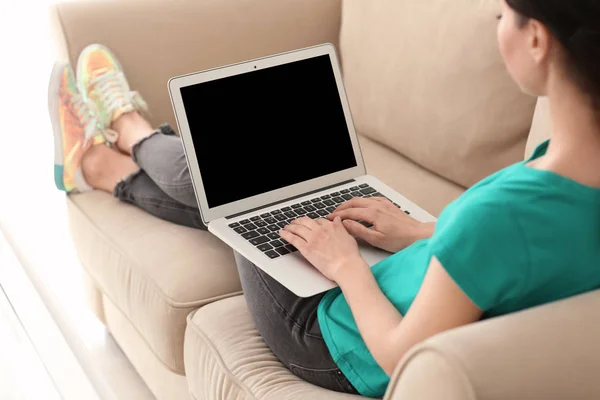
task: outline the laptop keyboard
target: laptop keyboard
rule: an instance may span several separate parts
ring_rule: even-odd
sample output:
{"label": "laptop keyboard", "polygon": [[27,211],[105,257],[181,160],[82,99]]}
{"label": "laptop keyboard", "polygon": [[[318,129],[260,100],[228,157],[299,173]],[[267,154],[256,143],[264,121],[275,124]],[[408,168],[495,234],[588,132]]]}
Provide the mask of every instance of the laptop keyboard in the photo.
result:
{"label": "laptop keyboard", "polygon": [[[270,258],[273,259],[296,252],[296,248],[279,236],[278,232],[295,219],[305,216],[313,219],[326,218],[341,204],[356,197],[368,198],[373,197],[385,197],[367,184],[362,184],[321,196],[253,217],[229,224],[229,227],[244,238]],[[370,228],[372,225],[363,221],[362,224]],[[398,204],[394,203],[397,207],[401,208]],[[410,215],[408,211],[403,212]]]}

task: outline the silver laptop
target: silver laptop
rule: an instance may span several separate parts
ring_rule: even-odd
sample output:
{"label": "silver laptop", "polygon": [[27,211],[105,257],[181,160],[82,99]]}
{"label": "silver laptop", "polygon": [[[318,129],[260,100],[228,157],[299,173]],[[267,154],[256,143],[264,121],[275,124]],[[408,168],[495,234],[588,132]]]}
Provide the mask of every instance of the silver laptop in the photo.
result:
{"label": "silver laptop", "polygon": [[[169,81],[169,90],[203,220],[213,234],[297,295],[303,297],[312,296],[337,286],[308,263],[296,249],[277,234],[287,224],[298,217],[325,218],[340,204],[355,197],[385,196],[412,217],[422,221],[435,221],[432,216],[375,178],[367,175],[350,111],[334,46],[327,44],[174,78]],[[371,266],[388,257],[387,253],[360,242],[360,253]]]}

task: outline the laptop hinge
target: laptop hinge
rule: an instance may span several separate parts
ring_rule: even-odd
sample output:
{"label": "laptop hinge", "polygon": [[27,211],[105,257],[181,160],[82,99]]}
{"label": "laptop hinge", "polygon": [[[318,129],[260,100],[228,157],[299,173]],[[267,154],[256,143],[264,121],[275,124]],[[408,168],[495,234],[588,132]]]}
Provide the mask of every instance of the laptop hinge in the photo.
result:
{"label": "laptop hinge", "polygon": [[238,217],[247,214],[252,213],[259,210],[287,202],[319,192],[330,189],[351,183],[356,181],[352,179],[346,181],[325,187],[309,192],[282,200],[249,210],[232,215],[225,217],[227,219],[237,218]]}

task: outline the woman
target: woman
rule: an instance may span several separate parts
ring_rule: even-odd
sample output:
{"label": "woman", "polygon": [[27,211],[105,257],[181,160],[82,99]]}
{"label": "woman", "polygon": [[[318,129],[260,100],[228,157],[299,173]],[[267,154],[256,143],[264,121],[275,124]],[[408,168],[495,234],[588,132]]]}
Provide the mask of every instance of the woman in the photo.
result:
{"label": "woman", "polygon": [[[340,206],[328,219],[299,218],[285,228],[280,235],[294,246],[321,272],[341,287],[309,299],[298,298],[239,255],[237,261],[245,296],[257,327],[274,354],[295,374],[312,383],[333,390],[375,397],[382,396],[396,365],[412,346],[438,333],[489,317],[506,314],[560,299],[600,287],[600,55],[600,4],[595,0],[502,0],[498,35],[500,50],[513,77],[526,93],[549,97],[553,127],[552,140],[540,145],[530,160],[511,166],[477,184],[444,210],[435,227],[415,222],[383,199],[354,199]],[[79,112],[79,134],[68,135],[62,123],[63,143],[81,143],[66,161],[64,177],[76,183],[76,190],[91,187],[108,191],[166,219],[199,226],[193,193],[179,144],[166,128],[155,133],[137,112],[143,104],[137,95],[131,94],[116,61],[102,49],[103,68],[95,68],[84,53],[77,72],[83,99],[72,96],[67,103]],[[370,269],[358,252],[355,236],[396,254]],[[166,152],[174,155],[167,165],[159,165]],[[375,224],[373,230],[356,223],[359,219]],[[99,144],[107,140],[114,142],[113,149]],[[160,151],[163,157],[152,157]]]}

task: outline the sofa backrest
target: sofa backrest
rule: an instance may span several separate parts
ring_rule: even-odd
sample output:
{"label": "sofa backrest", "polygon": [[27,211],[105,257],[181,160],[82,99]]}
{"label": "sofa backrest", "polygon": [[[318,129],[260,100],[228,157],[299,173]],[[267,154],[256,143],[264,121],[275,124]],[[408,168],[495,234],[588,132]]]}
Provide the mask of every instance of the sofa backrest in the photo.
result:
{"label": "sofa backrest", "polygon": [[101,43],[112,49],[122,63],[132,88],[138,90],[149,104],[153,125],[167,121],[176,127],[167,87],[168,80],[172,77],[328,42],[337,44],[340,30],[340,0],[215,0],[209,1],[187,0],[131,0],[125,1],[105,0],[80,2],[62,2],[53,6],[51,15],[57,44],[58,56],[75,66],[79,52],[90,43]]}
{"label": "sofa backrest", "polygon": [[507,72],[498,50],[496,33],[499,4],[494,0],[343,0],[340,46],[345,83],[356,126],[359,133],[388,146],[426,168],[460,185],[467,187],[493,172],[522,159],[534,111],[536,100],[521,93]]}

